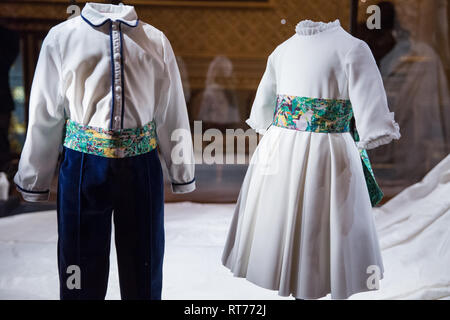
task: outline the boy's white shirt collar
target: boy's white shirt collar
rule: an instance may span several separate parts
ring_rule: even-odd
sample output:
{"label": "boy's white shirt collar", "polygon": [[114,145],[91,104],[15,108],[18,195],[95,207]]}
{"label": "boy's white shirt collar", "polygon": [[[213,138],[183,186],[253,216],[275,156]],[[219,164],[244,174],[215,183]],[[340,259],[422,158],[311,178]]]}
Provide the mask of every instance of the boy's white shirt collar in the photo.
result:
{"label": "boy's white shirt collar", "polygon": [[136,27],[139,21],[135,10],[133,6],[125,5],[121,4],[117,5],[97,3],[88,2],[84,7],[81,13],[82,18],[91,25],[96,26],[100,26],[110,20],[115,21],[119,21],[131,27]]}

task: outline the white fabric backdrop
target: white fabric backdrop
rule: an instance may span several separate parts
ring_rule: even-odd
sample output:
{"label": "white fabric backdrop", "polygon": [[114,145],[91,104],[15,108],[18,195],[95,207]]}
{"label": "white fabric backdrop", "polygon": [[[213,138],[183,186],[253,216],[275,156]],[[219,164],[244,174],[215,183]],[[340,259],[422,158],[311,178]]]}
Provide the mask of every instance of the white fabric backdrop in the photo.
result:
{"label": "white fabric backdrop", "polygon": [[[385,267],[385,278],[380,282],[381,290],[353,295],[351,299],[450,299],[450,155],[440,163],[420,182],[408,188],[383,206],[374,210]],[[242,279],[236,278],[219,262],[234,205],[196,204],[186,203],[166,204],[166,247],[163,299],[284,299],[272,291],[262,289]],[[56,263],[56,211],[39,212],[0,219],[0,299],[58,299],[58,283]],[[120,299],[119,293],[115,249],[112,245],[110,282],[106,299]]]}
{"label": "white fabric backdrop", "polygon": [[403,191],[380,208],[375,209],[375,217],[383,258],[385,262],[385,279],[381,281],[381,291],[355,295],[351,298],[390,299],[438,299],[443,298],[450,299],[450,154],[427,174],[422,181],[408,188]]}

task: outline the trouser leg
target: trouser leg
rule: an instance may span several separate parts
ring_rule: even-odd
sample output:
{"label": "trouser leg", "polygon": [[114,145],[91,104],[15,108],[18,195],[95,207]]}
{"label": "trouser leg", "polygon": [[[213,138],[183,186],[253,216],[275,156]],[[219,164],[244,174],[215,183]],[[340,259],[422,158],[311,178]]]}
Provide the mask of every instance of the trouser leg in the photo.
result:
{"label": "trouser leg", "polygon": [[117,251],[119,275],[122,299],[161,299],[162,281],[162,272],[164,248],[164,230],[163,211],[164,205],[162,171],[156,149],[146,154],[119,160],[114,176],[118,179],[114,186],[117,186],[115,199],[114,214],[115,241]]}
{"label": "trouser leg", "polygon": [[64,148],[64,155],[59,174],[57,206],[58,222],[58,265],[60,281],[60,299],[104,299],[106,294],[109,271],[109,263],[112,211],[109,175],[109,159]]}

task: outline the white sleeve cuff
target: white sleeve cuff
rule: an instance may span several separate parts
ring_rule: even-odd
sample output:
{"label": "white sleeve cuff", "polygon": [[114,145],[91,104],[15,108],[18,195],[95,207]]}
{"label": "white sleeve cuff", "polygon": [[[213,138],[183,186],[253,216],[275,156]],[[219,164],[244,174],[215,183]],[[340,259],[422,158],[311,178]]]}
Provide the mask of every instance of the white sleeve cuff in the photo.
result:
{"label": "white sleeve cuff", "polygon": [[264,129],[258,128],[258,127],[254,121],[253,119],[249,118],[245,121],[252,129],[253,129],[258,133],[262,135],[266,133],[267,129],[268,128]]}
{"label": "white sleeve cuff", "polygon": [[375,133],[370,137],[358,142],[357,145],[358,149],[364,149],[368,150],[390,143],[394,139],[398,141],[401,137],[399,125],[394,119],[394,112],[391,112],[388,114],[391,126],[389,129]]}
{"label": "white sleeve cuff", "polygon": [[401,136],[400,133],[390,134],[392,133],[389,133],[385,134],[380,134],[379,136],[366,140],[357,142],[357,145],[358,149],[363,149],[370,150],[389,143],[394,139],[398,140]]}
{"label": "white sleeve cuff", "polygon": [[45,191],[34,191],[26,190],[22,188],[16,184],[16,188],[21,194],[24,200],[28,202],[45,202],[49,200],[49,194],[50,194],[49,190]]}
{"label": "white sleeve cuff", "polygon": [[194,178],[192,181],[185,183],[172,183],[172,192],[177,194],[188,193],[193,191],[196,189],[195,180]]}

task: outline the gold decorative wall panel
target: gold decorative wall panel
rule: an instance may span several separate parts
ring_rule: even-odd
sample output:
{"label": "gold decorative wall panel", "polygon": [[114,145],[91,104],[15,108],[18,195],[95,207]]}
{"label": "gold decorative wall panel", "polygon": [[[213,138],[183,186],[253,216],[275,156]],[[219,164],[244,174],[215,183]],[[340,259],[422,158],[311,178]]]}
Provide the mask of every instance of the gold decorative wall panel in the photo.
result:
{"label": "gold decorative wall panel", "polygon": [[[262,2],[252,1],[237,6],[232,4],[218,6],[216,1],[178,1],[187,3],[183,5],[173,5],[177,2],[160,0],[152,1],[136,0],[134,1],[123,1],[124,4],[133,3],[149,3],[136,5],[137,12],[141,20],[149,23],[166,33],[173,46],[175,53],[185,61],[192,88],[199,88],[203,86],[209,62],[217,55],[224,55],[233,62],[233,71],[236,77],[236,87],[240,89],[255,90],[264,70],[267,56],[277,45],[291,36],[298,21],[305,19],[328,21],[339,19],[344,27],[348,28],[349,14],[349,0],[271,0]],[[70,1],[57,0],[39,1],[24,2],[12,1],[0,4],[0,18],[7,18],[15,28],[33,27],[47,30],[51,25],[68,18],[66,11]],[[10,18],[20,18],[20,22]],[[80,3],[80,9],[85,4]],[[45,28],[45,21],[49,22]]]}

